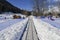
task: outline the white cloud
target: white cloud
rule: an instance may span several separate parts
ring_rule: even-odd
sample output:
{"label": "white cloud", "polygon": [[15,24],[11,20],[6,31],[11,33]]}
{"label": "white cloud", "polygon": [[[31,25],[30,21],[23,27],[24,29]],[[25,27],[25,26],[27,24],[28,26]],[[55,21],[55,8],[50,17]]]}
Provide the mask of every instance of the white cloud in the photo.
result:
{"label": "white cloud", "polygon": [[53,0],[57,2],[58,1],[60,1],[60,0]]}

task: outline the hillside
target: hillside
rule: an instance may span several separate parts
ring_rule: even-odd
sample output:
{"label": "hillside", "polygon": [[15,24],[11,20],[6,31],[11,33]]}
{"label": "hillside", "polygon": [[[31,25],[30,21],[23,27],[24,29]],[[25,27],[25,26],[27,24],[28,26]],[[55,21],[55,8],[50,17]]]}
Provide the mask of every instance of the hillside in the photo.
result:
{"label": "hillside", "polygon": [[27,15],[29,15],[30,12],[25,10],[23,10],[12,5],[12,4],[5,0],[0,0],[0,14],[3,12],[10,12],[17,13],[21,13]]}

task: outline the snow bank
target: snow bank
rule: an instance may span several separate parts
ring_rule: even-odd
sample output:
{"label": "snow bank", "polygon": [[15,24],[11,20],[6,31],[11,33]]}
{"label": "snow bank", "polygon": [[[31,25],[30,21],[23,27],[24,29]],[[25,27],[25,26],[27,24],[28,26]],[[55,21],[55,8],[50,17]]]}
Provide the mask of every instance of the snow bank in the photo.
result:
{"label": "snow bank", "polygon": [[5,22],[0,23],[0,31],[8,27],[12,27],[10,26],[12,25],[19,22],[23,20],[24,19],[8,19],[4,20]]}
{"label": "snow bank", "polygon": [[0,23],[5,22],[4,20],[0,20]]}
{"label": "snow bank", "polygon": [[13,19],[2,19],[4,20],[0,20],[0,23],[6,22],[11,20]]}
{"label": "snow bank", "polygon": [[4,18],[9,19],[13,19],[13,14],[0,14],[0,19],[6,19]]}
{"label": "snow bank", "polygon": [[29,19],[26,19],[13,25],[12,26],[5,29],[1,31],[0,32],[0,40],[19,40],[22,34],[25,27],[27,23],[27,20]]}
{"label": "snow bank", "polygon": [[60,29],[60,18],[52,18],[55,20],[53,21],[47,18],[43,19],[40,20],[44,20],[42,21],[46,22],[54,26],[55,27]]}
{"label": "snow bank", "polygon": [[60,40],[60,29],[56,28],[51,25],[47,23],[42,21],[43,20],[37,19],[33,19],[35,27],[36,27],[38,38],[39,36],[39,40]]}

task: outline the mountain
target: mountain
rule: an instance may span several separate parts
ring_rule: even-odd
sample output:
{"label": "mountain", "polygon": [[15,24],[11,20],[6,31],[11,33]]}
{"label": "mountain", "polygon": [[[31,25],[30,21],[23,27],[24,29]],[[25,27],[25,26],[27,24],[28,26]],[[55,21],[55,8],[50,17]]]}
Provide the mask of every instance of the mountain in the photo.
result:
{"label": "mountain", "polygon": [[26,10],[23,10],[12,5],[12,4],[5,0],[0,0],[0,14],[3,12],[8,12],[19,13],[27,15],[30,15],[31,12]]}
{"label": "mountain", "polygon": [[7,1],[5,0],[0,0],[0,12],[10,12],[17,13],[21,13],[22,10],[14,6]]}

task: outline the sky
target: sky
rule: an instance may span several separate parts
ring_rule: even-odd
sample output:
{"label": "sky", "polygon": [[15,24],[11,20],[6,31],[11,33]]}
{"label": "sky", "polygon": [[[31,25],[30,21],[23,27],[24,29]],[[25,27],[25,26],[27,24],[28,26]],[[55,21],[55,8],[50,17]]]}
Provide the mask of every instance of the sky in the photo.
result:
{"label": "sky", "polygon": [[[32,11],[33,5],[32,4],[32,0],[6,0],[9,2],[13,5],[21,9],[28,10],[28,11]],[[54,2],[58,1],[59,0],[47,0],[49,7],[51,4],[52,6]]]}
{"label": "sky", "polygon": [[32,10],[32,5],[31,0],[6,0],[9,2],[13,5],[21,9],[27,10],[30,11]]}
{"label": "sky", "polygon": [[58,6],[58,2],[60,2],[59,0],[47,0],[48,4],[48,7],[52,6],[50,7],[54,6],[52,7],[57,6]]}

